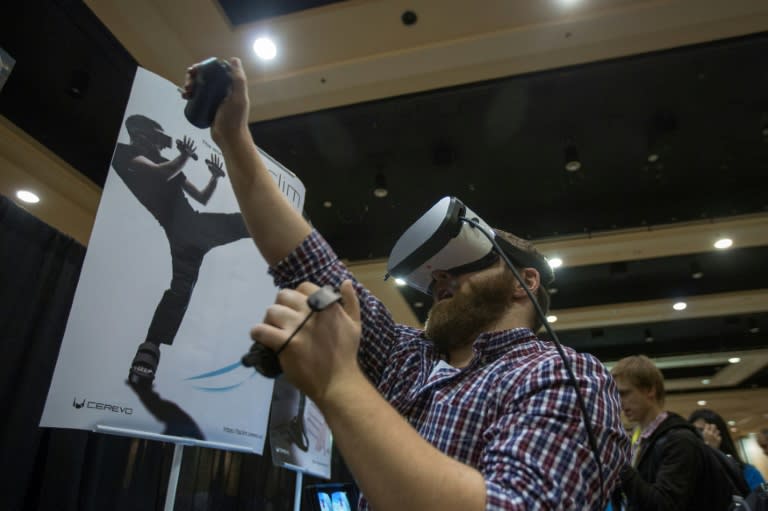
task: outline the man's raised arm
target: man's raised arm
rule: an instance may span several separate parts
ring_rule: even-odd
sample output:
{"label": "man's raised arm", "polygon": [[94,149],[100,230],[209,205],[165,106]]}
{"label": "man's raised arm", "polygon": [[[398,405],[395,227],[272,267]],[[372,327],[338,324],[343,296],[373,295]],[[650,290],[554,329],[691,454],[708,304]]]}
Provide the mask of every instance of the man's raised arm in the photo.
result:
{"label": "man's raised arm", "polygon": [[[259,250],[269,265],[274,265],[292,252],[312,230],[310,226],[282,193],[264,164],[252,139],[248,126],[249,104],[246,79],[240,59],[231,58],[232,90],[219,107],[211,131],[213,139],[223,152],[232,185],[245,222]],[[188,95],[192,81],[188,79],[185,89]],[[188,69],[189,77],[194,77],[195,67]]]}

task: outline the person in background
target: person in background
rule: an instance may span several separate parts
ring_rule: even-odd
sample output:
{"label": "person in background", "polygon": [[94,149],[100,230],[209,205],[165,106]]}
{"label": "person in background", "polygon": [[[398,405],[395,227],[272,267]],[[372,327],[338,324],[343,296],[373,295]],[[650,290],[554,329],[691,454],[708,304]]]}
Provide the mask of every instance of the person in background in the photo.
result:
{"label": "person in background", "polygon": [[622,408],[627,419],[637,425],[633,434],[631,462],[621,472],[621,492],[614,495],[613,510],[652,511],[677,510],[681,511],[716,510],[726,511],[731,501],[731,494],[711,465],[706,463],[705,446],[693,425],[675,413],[664,410],[665,392],[663,375],[650,359],[642,355],[622,358],[612,369],[622,401]]}
{"label": "person in background", "polygon": [[755,467],[743,461],[736,448],[726,424],[722,417],[715,412],[709,409],[702,408],[696,410],[690,415],[688,419],[700,432],[706,444],[721,451],[732,458],[737,461],[741,468],[745,479],[751,491],[765,481],[763,477]]}
{"label": "person in background", "polygon": [[[287,200],[265,168],[248,129],[249,101],[245,74],[239,59],[231,59],[232,90],[218,109],[211,132],[227,163],[233,188],[250,233],[281,290],[263,320],[250,332],[253,340],[275,352],[295,330],[296,334],[278,357],[286,378],[318,405],[334,435],[334,440],[365,497],[357,506],[381,511],[602,510],[628,453],[629,443],[621,423],[618,392],[608,370],[594,357],[565,348],[586,405],[602,462],[602,478],[588,441],[582,416],[565,368],[552,343],[536,336],[539,319],[524,289],[499,257],[483,261],[483,267],[436,269],[432,275],[434,304],[425,330],[396,324],[387,308],[355,279],[325,240]],[[545,299],[544,283],[552,268],[528,241],[498,232],[513,244],[520,274],[531,293]],[[343,300],[303,322],[309,312],[307,298],[324,284],[339,288]],[[185,91],[190,95],[195,71],[192,67]]]}
{"label": "person in background", "polygon": [[758,486],[765,481],[763,477],[755,467],[743,461],[736,448],[725,422],[721,416],[715,412],[709,409],[702,408],[696,410],[689,416],[688,421],[694,425],[700,432],[706,444],[721,451],[735,460],[739,465],[749,488],[753,490]]}

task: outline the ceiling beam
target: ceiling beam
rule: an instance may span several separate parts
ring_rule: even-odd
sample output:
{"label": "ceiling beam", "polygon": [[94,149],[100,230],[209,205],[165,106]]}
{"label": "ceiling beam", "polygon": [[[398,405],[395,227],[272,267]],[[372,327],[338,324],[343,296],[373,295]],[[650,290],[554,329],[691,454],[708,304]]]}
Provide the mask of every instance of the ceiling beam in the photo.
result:
{"label": "ceiling beam", "polygon": [[[0,194],[4,195],[41,220],[73,238],[83,245],[87,245],[101,194],[101,189],[63,160],[9,121],[6,117],[0,115],[0,166],[3,170],[0,174]],[[33,205],[23,203],[16,198],[15,193],[21,189],[31,190],[42,199],[39,203]]]}
{"label": "ceiling beam", "polygon": [[[666,299],[609,304],[605,305],[554,310],[551,312],[558,317],[555,327],[558,331],[632,324],[643,324],[655,322],[744,314],[768,311],[768,289],[759,289],[738,292],[716,293],[687,297],[679,297],[679,300]],[[677,311],[672,308],[672,304],[677,301],[684,301],[688,304],[685,310]]]}

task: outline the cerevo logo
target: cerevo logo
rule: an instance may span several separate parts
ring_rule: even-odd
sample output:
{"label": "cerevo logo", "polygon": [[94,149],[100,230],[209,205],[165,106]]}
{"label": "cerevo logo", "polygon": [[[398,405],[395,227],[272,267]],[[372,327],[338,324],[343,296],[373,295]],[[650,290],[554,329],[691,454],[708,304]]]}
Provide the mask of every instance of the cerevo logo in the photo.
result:
{"label": "cerevo logo", "polygon": [[84,399],[78,402],[77,398],[73,398],[72,406],[77,409],[85,408],[89,409],[104,410],[116,413],[128,415],[132,415],[133,411],[131,407],[124,407],[107,403],[92,401]]}

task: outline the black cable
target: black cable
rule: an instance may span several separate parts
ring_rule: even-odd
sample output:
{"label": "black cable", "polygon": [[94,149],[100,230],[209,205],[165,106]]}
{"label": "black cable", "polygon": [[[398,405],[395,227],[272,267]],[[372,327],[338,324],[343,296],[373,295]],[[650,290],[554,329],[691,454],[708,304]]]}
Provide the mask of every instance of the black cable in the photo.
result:
{"label": "black cable", "polygon": [[275,356],[277,356],[286,348],[289,343],[307,322],[311,317],[314,314],[315,310],[311,309],[307,315],[291,334],[275,352]]}
{"label": "black cable", "polygon": [[597,448],[597,444],[582,395],[579,389],[568,358],[565,354],[559,339],[551,327],[540,305],[533,295],[506,253],[500,247],[494,236],[485,231],[479,222],[465,217],[459,218],[478,230],[488,239],[507,265],[528,296],[548,333],[551,337],[562,360],[576,394],[577,402],[583,417],[589,444],[598,467],[600,482],[600,488],[601,502],[605,502],[605,482],[603,472],[603,466]]}

